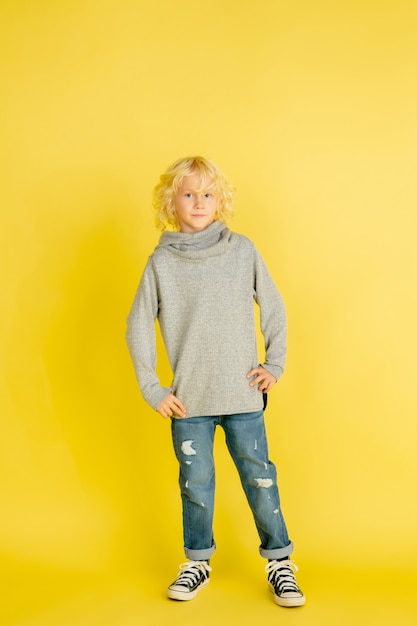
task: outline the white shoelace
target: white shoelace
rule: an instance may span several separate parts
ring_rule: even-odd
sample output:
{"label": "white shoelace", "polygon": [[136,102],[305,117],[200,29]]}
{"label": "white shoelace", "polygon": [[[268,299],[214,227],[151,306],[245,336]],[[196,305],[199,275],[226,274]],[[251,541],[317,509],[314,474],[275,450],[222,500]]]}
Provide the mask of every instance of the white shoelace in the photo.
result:
{"label": "white shoelace", "polygon": [[276,589],[278,594],[282,595],[286,593],[296,593],[302,595],[295,578],[294,573],[298,571],[297,566],[289,560],[284,561],[271,561],[266,565],[265,570],[268,574],[268,579]]}
{"label": "white shoelace", "polygon": [[181,585],[189,587],[193,586],[197,583],[201,576],[202,573],[205,578],[207,578],[208,574],[212,569],[207,562],[203,561],[190,561],[185,563],[184,563],[179,566],[179,573],[174,585]]}

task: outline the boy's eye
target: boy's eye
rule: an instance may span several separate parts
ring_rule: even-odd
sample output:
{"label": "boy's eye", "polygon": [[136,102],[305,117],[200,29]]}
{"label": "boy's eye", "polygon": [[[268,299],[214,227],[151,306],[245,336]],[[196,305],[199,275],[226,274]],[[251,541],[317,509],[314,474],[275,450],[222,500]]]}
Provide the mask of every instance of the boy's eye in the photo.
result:
{"label": "boy's eye", "polygon": [[189,197],[192,197],[192,193],[187,193],[186,192],[185,197],[191,198]]}
{"label": "boy's eye", "polygon": [[206,193],[205,196],[207,198],[209,198],[213,195],[210,193]]}

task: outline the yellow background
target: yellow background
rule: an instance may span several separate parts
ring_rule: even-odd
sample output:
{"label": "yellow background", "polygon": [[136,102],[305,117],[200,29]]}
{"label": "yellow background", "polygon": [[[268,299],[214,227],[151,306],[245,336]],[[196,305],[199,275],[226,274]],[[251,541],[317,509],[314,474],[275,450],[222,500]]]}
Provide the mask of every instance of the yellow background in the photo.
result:
{"label": "yellow background", "polygon": [[[417,4],[411,0],[293,0],[225,0],[199,1],[84,0],[4,1],[0,2],[1,110],[0,191],[1,213],[1,492],[2,624],[28,626],[121,626],[177,623],[226,624],[236,618],[247,625],[274,619],[293,624],[416,624],[417,541],[416,468],[416,326]],[[218,162],[237,189],[237,212],[232,228],[253,238],[285,298],[290,321],[288,369],[271,396],[267,416],[271,453],[279,468],[282,502],[308,604],[293,613],[276,607],[266,588],[254,525],[219,432],[216,444],[218,487],[215,527],[217,543],[212,584],[193,604],[169,603],[163,596],[183,557],[177,470],[171,447],[169,425],[142,402],[124,340],[125,322],[142,269],[158,238],[150,207],[151,193],[160,173],[177,157],[200,153]],[[167,384],[169,375],[163,356],[159,371]]]}

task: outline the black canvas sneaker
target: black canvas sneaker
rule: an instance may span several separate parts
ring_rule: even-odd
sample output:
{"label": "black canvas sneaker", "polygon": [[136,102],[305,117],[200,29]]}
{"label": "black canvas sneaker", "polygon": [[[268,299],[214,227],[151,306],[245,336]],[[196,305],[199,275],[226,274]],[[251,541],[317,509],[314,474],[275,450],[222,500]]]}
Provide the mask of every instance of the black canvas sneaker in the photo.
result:
{"label": "black canvas sneaker", "polygon": [[283,607],[298,607],[304,605],[306,600],[302,592],[299,588],[296,581],[295,574],[298,569],[296,565],[289,560],[280,561],[272,560],[266,565],[265,570],[268,574],[268,584],[270,589],[274,594],[274,599],[277,604]]}
{"label": "black canvas sneaker", "polygon": [[170,599],[185,601],[194,599],[200,590],[209,584],[209,573],[212,569],[209,565],[207,561],[192,561],[192,560],[180,565],[180,569],[176,580],[170,585],[167,591],[167,594]]}

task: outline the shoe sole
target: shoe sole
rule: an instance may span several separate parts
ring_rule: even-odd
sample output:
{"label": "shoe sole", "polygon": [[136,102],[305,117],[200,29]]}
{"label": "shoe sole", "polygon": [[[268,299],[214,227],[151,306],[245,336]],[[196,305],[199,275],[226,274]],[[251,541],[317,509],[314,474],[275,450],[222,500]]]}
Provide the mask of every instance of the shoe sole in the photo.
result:
{"label": "shoe sole", "polygon": [[193,599],[197,596],[198,592],[209,584],[210,580],[211,579],[207,579],[207,580],[200,584],[196,590],[190,592],[186,592],[169,588],[168,587],[167,594],[168,598],[173,600],[184,601],[188,601]]}
{"label": "shoe sole", "polygon": [[282,607],[289,608],[294,608],[303,606],[305,604],[306,600],[305,596],[303,595],[299,597],[287,598],[282,598],[277,595],[276,594],[273,586],[269,582],[269,589],[273,594],[275,603]]}

